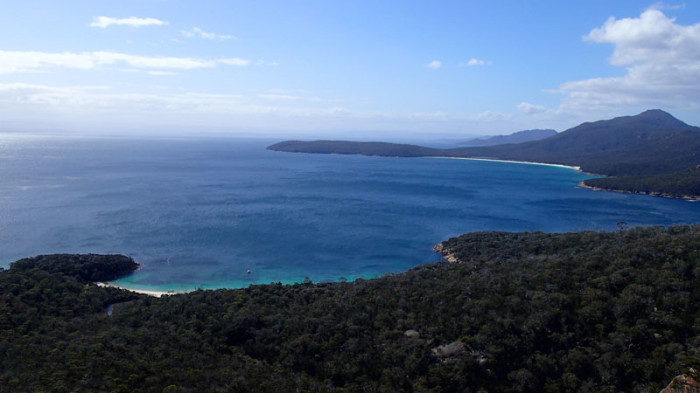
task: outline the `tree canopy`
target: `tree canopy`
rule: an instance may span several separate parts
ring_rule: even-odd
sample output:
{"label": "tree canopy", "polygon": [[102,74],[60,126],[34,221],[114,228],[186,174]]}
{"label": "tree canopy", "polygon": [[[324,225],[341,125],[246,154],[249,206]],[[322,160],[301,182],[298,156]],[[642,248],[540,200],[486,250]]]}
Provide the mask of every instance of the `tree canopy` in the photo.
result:
{"label": "tree canopy", "polygon": [[[442,250],[459,262],[422,265],[403,273],[352,282],[254,285],[244,289],[210,290],[155,298],[113,288],[99,287],[83,279],[82,272],[52,268],[52,256],[44,256],[38,264],[16,263],[0,273],[0,392],[44,391],[61,392],[265,392],[296,391],[343,392],[658,392],[676,375],[700,363],[700,226],[626,228],[623,224],[616,232],[542,233],[481,232],[468,234],[442,242]],[[83,258],[56,256],[58,265]],[[115,255],[100,260],[110,267]],[[111,317],[104,309],[112,304]]]}

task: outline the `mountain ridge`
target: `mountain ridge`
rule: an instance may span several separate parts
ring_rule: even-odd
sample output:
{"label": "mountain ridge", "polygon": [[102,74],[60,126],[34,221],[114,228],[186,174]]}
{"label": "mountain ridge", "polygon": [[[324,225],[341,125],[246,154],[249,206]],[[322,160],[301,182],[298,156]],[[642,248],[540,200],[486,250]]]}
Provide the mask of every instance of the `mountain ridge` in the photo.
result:
{"label": "mountain ridge", "polygon": [[457,143],[458,145],[467,147],[490,146],[504,144],[514,144],[540,140],[550,137],[557,134],[557,131],[552,129],[532,129],[528,130],[523,130],[507,135],[497,135],[489,137],[474,138],[463,142]]}

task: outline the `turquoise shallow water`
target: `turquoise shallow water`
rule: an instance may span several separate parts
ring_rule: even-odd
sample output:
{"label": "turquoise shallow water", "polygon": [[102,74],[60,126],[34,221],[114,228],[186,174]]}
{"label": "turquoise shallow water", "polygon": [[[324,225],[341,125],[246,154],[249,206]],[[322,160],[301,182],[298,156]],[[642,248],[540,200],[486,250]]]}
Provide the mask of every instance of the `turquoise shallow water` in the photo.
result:
{"label": "turquoise shallow water", "polygon": [[166,290],[247,286],[251,283],[318,281],[373,277],[441,259],[430,250],[435,243],[464,232],[487,230],[530,231],[561,231],[614,229],[620,220],[633,225],[663,225],[700,222],[700,204],[662,198],[595,191],[575,187],[588,175],[564,168],[522,164],[430,158],[395,158],[281,153],[264,150],[274,140],[218,139],[153,139],[0,137],[0,266],[23,257],[51,253],[119,253],[132,256],[143,265],[141,270],[117,283],[133,287]]}

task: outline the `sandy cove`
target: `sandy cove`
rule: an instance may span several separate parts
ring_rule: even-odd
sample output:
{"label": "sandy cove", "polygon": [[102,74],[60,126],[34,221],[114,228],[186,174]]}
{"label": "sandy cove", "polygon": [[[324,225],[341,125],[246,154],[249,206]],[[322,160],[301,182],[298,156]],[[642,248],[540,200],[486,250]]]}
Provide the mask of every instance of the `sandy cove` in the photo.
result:
{"label": "sandy cove", "polygon": [[459,157],[441,156],[431,157],[432,158],[447,159],[470,160],[479,161],[498,162],[511,163],[524,164],[546,166],[557,167],[570,169],[578,171],[582,169],[578,166],[572,166],[560,164],[556,164],[540,162],[521,161],[513,160],[507,160],[491,158],[481,158]]}
{"label": "sandy cove", "polygon": [[184,294],[185,293],[192,292],[192,290],[182,290],[176,291],[172,290],[168,291],[162,291],[152,290],[138,289],[121,286],[109,283],[100,282],[96,282],[95,285],[102,287],[109,287],[121,289],[126,290],[133,292],[147,295],[155,297],[160,297],[168,295]]}

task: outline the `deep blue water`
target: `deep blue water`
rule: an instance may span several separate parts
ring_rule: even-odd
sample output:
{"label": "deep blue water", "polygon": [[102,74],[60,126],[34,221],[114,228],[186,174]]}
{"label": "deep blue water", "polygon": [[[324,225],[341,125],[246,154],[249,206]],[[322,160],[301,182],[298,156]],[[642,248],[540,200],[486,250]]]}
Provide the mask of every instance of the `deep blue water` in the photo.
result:
{"label": "deep blue water", "polygon": [[430,250],[436,243],[464,232],[488,230],[531,231],[613,230],[620,220],[633,225],[663,225],[700,222],[700,204],[671,199],[587,190],[575,186],[588,175],[564,168],[523,164],[428,158],[396,158],[280,153],[264,150],[273,140],[220,139],[152,139],[13,137],[0,136],[0,267],[22,257],[52,253],[119,253],[132,256],[144,266],[135,274],[119,281],[123,285],[161,289],[239,287],[254,283],[334,280],[376,276],[441,259]]}

